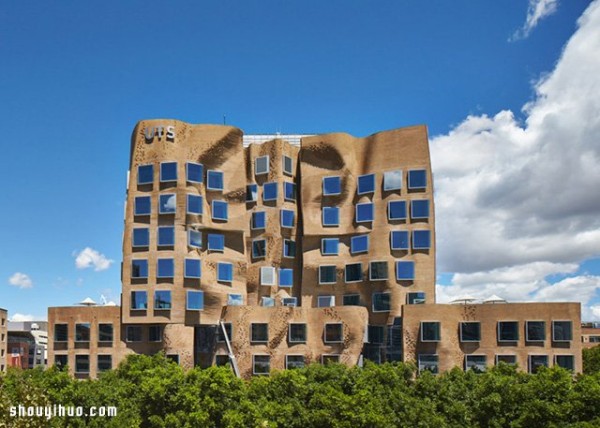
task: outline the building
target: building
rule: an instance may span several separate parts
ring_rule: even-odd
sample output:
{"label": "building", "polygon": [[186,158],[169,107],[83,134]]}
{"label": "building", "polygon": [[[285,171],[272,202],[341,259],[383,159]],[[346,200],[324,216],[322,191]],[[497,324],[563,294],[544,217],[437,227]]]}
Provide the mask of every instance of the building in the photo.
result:
{"label": "building", "polygon": [[7,321],[8,317],[7,310],[0,308],[0,372],[5,372],[7,365],[7,328],[8,326]]}
{"label": "building", "polygon": [[[460,309],[445,309],[435,304],[435,223],[432,176],[426,126],[418,126],[386,131],[362,139],[341,133],[318,135],[245,135],[232,126],[193,125],[173,120],[140,121],[133,131],[124,224],[121,308],[89,307],[49,308],[49,329],[54,338],[49,345],[49,360],[66,364],[80,376],[96,376],[96,322],[106,324],[108,319],[121,335],[112,335],[112,348],[104,347],[103,355],[110,354],[112,367],[129,352],[148,353],[162,351],[185,367],[204,367],[232,360],[235,371],[244,377],[317,361],[338,361],[352,366],[366,358],[375,361],[416,361],[422,348],[407,346],[418,316],[440,312],[445,324],[465,321]],[[539,316],[551,324],[554,313],[568,313],[574,325],[580,325],[574,304],[552,304],[538,307]],[[509,304],[492,309],[487,305],[477,309],[487,331],[492,319],[508,319],[517,306]],[[442,370],[459,361],[455,358],[439,365]],[[575,358],[574,370],[581,370],[580,359]],[[576,340],[571,353],[577,354],[579,345]],[[516,350],[528,345],[519,341]]]}
{"label": "building", "polygon": [[591,348],[600,345],[600,322],[588,322],[586,323],[582,323],[581,327],[582,335],[582,346],[585,348]]}
{"label": "building", "polygon": [[47,321],[8,321],[8,348],[10,355],[10,359],[7,365],[25,368],[33,368],[39,366],[45,367],[47,363],[48,325]]}

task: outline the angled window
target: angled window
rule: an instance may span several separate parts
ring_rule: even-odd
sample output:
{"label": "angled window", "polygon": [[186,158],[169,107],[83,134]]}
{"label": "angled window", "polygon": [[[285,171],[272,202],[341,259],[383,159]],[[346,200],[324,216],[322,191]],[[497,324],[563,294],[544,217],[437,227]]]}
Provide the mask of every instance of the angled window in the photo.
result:
{"label": "angled window", "polygon": [[149,247],[149,228],[134,228],[132,231],[132,247]]}
{"label": "angled window", "polygon": [[67,342],[68,340],[68,324],[64,323],[66,324],[55,324],[54,329],[54,341],[57,342]]}
{"label": "angled window", "polygon": [[293,175],[293,161],[291,157],[284,155],[282,157],[282,167],[284,174],[291,176]]}
{"label": "angled window", "polygon": [[279,270],[279,286],[282,287],[293,287],[293,269],[287,268],[282,268],[280,269]]}
{"label": "angled window", "polygon": [[529,373],[537,373],[540,368],[543,367],[549,367],[548,356],[546,355],[529,355],[528,358],[528,369]]}
{"label": "angled window", "polygon": [[139,185],[148,184],[152,184],[153,182],[153,178],[154,172],[152,163],[147,165],[142,165],[138,166],[138,170],[137,183]]}
{"label": "angled window", "polygon": [[131,269],[131,278],[148,278],[148,263],[147,259],[133,259]]}
{"label": "angled window", "polygon": [[174,214],[176,211],[176,194],[160,194],[159,197],[159,214]]}
{"label": "angled window", "polygon": [[321,296],[318,296],[317,301],[317,307],[331,307],[335,306],[335,296],[329,295],[325,295]]}
{"label": "angled window", "polygon": [[134,215],[138,216],[143,215],[151,215],[151,196],[136,196],[134,199]]}
{"label": "angled window", "polygon": [[263,201],[276,201],[278,197],[278,183],[276,182],[268,182],[270,183],[265,183],[263,186]]}
{"label": "angled window", "polygon": [[425,199],[420,200],[411,200],[411,219],[425,219],[429,218],[429,200]]}
{"label": "angled window", "polygon": [[296,201],[296,186],[294,183],[288,182],[284,182],[284,199],[288,201]]}
{"label": "angled window", "polygon": [[224,185],[224,176],[222,171],[212,170],[207,170],[207,189],[214,191],[223,191]]}
{"label": "angled window", "polygon": [[368,343],[381,345],[385,343],[384,340],[384,334],[385,330],[384,326],[374,325],[368,325]]}
{"label": "angled window", "polygon": [[283,257],[288,258],[292,258],[296,257],[296,242],[292,240],[288,239],[284,239],[283,242]]}
{"label": "angled window", "polygon": [[339,238],[322,238],[321,241],[321,249],[322,255],[338,255],[339,251]]}
{"label": "angled window", "polygon": [[167,290],[156,290],[154,294],[154,309],[163,310],[171,310],[171,291]]}
{"label": "angled window", "polygon": [[575,365],[574,356],[572,355],[555,355],[555,359],[554,364],[565,369],[570,371],[574,371],[575,369]]}
{"label": "angled window", "polygon": [[207,241],[208,239],[208,250],[211,251],[223,252],[224,251],[225,243],[225,239],[224,235],[220,234],[208,234]]}
{"label": "angled window", "polygon": [[99,323],[98,326],[98,341],[101,342],[113,342],[113,335],[114,337],[113,328],[113,324],[111,323]]}
{"label": "angled window", "polygon": [[345,283],[358,282],[363,280],[362,263],[353,263],[345,265]]}
{"label": "angled window", "polygon": [[90,356],[88,355],[75,355],[75,373],[86,374],[88,374],[90,370]]}
{"label": "angled window", "polygon": [[349,294],[343,296],[343,305],[346,306],[359,306],[360,304],[360,295],[358,294]]}
{"label": "angled window", "polygon": [[295,215],[294,211],[290,210],[282,209],[280,210],[281,222],[281,227],[286,228],[293,228],[294,226]]}
{"label": "angled window", "polygon": [[334,284],[337,282],[336,273],[336,265],[320,265],[319,268],[319,284]]}
{"label": "angled window", "polygon": [[270,355],[253,355],[253,375],[269,375],[270,371]]}
{"label": "angled window", "polygon": [[355,236],[351,238],[351,254],[364,253],[369,251],[369,235],[358,235],[360,236]]}
{"label": "angled window", "polygon": [[386,312],[391,310],[391,294],[388,292],[382,292],[380,293],[373,293],[372,298],[372,308],[373,312]]}
{"label": "angled window", "polygon": [[290,343],[305,343],[307,340],[307,325],[304,323],[290,323],[289,326],[289,339],[288,339]]}
{"label": "angled window", "polygon": [[337,195],[341,194],[341,177],[337,176],[332,176],[330,177],[323,177],[322,183],[323,189],[323,196],[333,195]]}
{"label": "angled window", "polygon": [[472,370],[476,372],[484,372],[487,366],[486,359],[486,355],[465,355],[465,371]]}
{"label": "angled window", "polygon": [[266,212],[264,211],[256,211],[252,213],[251,223],[251,227],[253,230],[264,229],[266,228]]}
{"label": "angled window", "polygon": [[258,342],[263,343],[268,342],[269,338],[268,329],[268,323],[251,323],[251,342]]}
{"label": "angled window", "polygon": [[160,165],[160,182],[168,182],[177,181],[177,162],[162,162]]}
{"label": "angled window", "polygon": [[261,285],[270,286],[276,285],[275,284],[276,280],[275,269],[276,268],[268,266],[265,266],[261,267]]}
{"label": "angled window", "polygon": [[228,221],[228,204],[226,201],[212,200],[212,220],[221,220]]}
{"label": "angled window", "polygon": [[427,186],[427,179],[426,170],[422,169],[417,169],[408,171],[408,185],[409,189],[425,189]]}
{"label": "angled window", "polygon": [[90,340],[90,323],[76,323],[75,326],[75,342],[89,342]]}
{"label": "angled window", "polygon": [[497,333],[499,342],[515,342],[519,340],[519,323],[516,321],[498,321],[498,329]]}
{"label": "angled window", "polygon": [[142,340],[142,326],[134,325],[128,325],[130,326],[126,326],[126,342],[141,342]]}
{"label": "angled window", "polygon": [[388,280],[388,263],[385,261],[372,261],[369,265],[369,279],[373,281]]}
{"label": "angled window", "polygon": [[224,327],[225,331],[230,342],[232,341],[233,337],[232,327],[232,323],[228,322],[223,324],[222,328],[220,324],[217,330],[217,342],[226,342],[225,335],[223,332],[223,328]]}
{"label": "angled window", "polygon": [[264,307],[274,307],[275,305],[275,299],[271,297],[262,297],[261,300],[261,305]]}
{"label": "angled window", "polygon": [[322,222],[323,226],[339,226],[339,207],[322,207]]}
{"label": "angled window", "polygon": [[203,183],[203,165],[198,163],[188,162],[186,164],[186,178],[187,182],[196,183]]}
{"label": "angled window", "polygon": [[157,247],[170,247],[174,246],[175,236],[175,228],[172,226],[162,226],[158,227],[157,234]]}
{"label": "angled window", "polygon": [[407,304],[424,304],[426,300],[426,293],[424,292],[410,292],[408,293],[407,294]]}
{"label": "angled window", "polygon": [[431,245],[430,232],[429,230],[414,230],[412,240],[413,249],[429,249]]}
{"label": "angled window", "polygon": [[286,355],[286,370],[305,368],[305,363],[304,356],[302,355]]}
{"label": "angled window", "polygon": [[202,196],[189,194],[187,196],[187,214],[196,215],[203,215],[203,200]]}
{"label": "angled window", "polygon": [[257,258],[262,258],[266,257],[266,252],[267,248],[265,239],[258,239],[252,241],[252,257],[256,259]]}
{"label": "angled window", "polygon": [[441,337],[440,321],[422,321],[420,326],[420,330],[421,334],[420,337],[421,342],[439,342]]}
{"label": "angled window", "polygon": [[157,261],[157,278],[174,278],[174,259],[170,258],[159,258]]}
{"label": "angled window", "polygon": [[204,309],[204,295],[203,291],[189,290],[186,293],[186,310],[195,310],[199,311]]}
{"label": "angled window", "polygon": [[184,271],[184,278],[201,278],[201,260],[192,258],[185,258]]}
{"label": "angled window", "polygon": [[509,355],[497,354],[495,357],[496,362],[496,366],[502,363],[510,365],[515,365],[517,364],[517,360],[516,355]]}
{"label": "angled window", "polygon": [[325,323],[324,328],[324,343],[339,343],[343,341],[343,323]]}
{"label": "angled window", "polygon": [[374,204],[369,202],[367,203],[360,203],[356,205],[356,223],[367,222],[372,222],[374,219]]}
{"label": "angled window", "polygon": [[357,192],[359,195],[371,193],[375,192],[375,174],[365,174],[367,175],[362,175],[358,177],[358,181]]}
{"label": "angled window", "polygon": [[526,321],[526,341],[544,341],[546,338],[545,325],[545,321]]}
{"label": "angled window", "polygon": [[145,291],[132,291],[131,294],[131,305],[130,309],[135,310],[146,310],[147,308],[147,292]]}
{"label": "angled window", "polygon": [[418,354],[418,370],[420,374],[425,371],[429,371],[433,374],[439,374],[439,359],[438,355],[434,354]]}
{"label": "angled window", "polygon": [[460,342],[477,342],[481,340],[481,327],[480,322],[460,322]]}
{"label": "angled window", "polygon": [[573,340],[573,336],[572,321],[552,321],[552,333],[554,342],[567,342]]}
{"label": "angled window", "polygon": [[261,175],[268,174],[269,172],[269,156],[267,155],[268,156],[257,157],[255,160],[255,175]]}
{"label": "angled window", "polygon": [[242,294],[228,294],[228,301],[227,305],[230,306],[243,306],[244,302]]}
{"label": "angled window", "polygon": [[163,326],[161,325],[150,325],[148,329],[148,341],[151,342],[162,342],[163,338]]}
{"label": "angled window", "polygon": [[401,200],[388,201],[388,220],[405,220],[407,216],[406,207],[406,201]]}
{"label": "angled window", "polygon": [[110,355],[98,355],[97,358],[97,371],[100,372],[104,372],[112,369],[112,356]]}
{"label": "angled window", "polygon": [[415,266],[414,261],[396,261],[396,279],[400,281],[407,280],[414,280],[415,276]]}
{"label": "angled window", "polygon": [[409,231],[390,231],[390,246],[391,250],[409,250]]}
{"label": "angled window", "polygon": [[283,298],[282,300],[282,304],[283,306],[292,307],[296,307],[297,305],[297,298],[295,297],[290,297],[286,298]]}
{"label": "angled window", "polygon": [[258,199],[258,185],[256,184],[248,184],[246,190],[246,202],[256,202]]}
{"label": "angled window", "polygon": [[231,283],[233,280],[233,265],[230,263],[220,262],[218,263],[217,264],[217,281],[222,282],[227,282]]}
{"label": "angled window", "polygon": [[189,247],[198,248],[202,248],[202,233],[199,231],[190,229],[189,231],[188,229],[188,245]]}
{"label": "angled window", "polygon": [[395,170],[391,171],[384,172],[383,187],[384,191],[400,190],[402,187],[402,170]]}

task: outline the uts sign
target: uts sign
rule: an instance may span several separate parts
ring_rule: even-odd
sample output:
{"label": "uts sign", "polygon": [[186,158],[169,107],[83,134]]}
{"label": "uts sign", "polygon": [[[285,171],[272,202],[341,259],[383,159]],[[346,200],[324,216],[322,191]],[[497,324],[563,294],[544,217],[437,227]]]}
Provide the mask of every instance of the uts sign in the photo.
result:
{"label": "uts sign", "polygon": [[164,136],[169,141],[174,141],[175,137],[175,126],[165,126],[159,125],[161,126],[155,126],[147,128],[144,128],[144,132],[145,140],[148,144],[152,143],[156,136],[160,141]]}

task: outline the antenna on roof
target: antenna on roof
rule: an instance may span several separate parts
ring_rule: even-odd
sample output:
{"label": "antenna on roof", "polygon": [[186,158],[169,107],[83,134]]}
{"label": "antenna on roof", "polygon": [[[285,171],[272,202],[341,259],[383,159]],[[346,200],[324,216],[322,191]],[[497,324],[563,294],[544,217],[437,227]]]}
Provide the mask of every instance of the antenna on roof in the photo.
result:
{"label": "antenna on roof", "polygon": [[226,125],[226,116],[224,113],[223,118],[223,125]]}

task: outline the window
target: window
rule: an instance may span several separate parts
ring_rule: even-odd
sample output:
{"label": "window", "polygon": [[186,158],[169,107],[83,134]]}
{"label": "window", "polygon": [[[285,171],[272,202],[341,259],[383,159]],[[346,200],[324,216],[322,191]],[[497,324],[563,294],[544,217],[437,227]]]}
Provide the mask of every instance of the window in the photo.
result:
{"label": "window", "polygon": [[286,355],[286,368],[287,370],[291,369],[295,369],[304,368],[305,366],[304,356],[302,355]]}
{"label": "window", "polygon": [[229,356],[227,355],[215,355],[215,366],[219,367],[228,365],[230,361],[229,360]]}
{"label": "window", "polygon": [[324,328],[324,343],[339,343],[343,341],[343,323],[325,323]]}
{"label": "window", "polygon": [[160,182],[168,182],[177,181],[177,162],[162,162],[160,165]]}
{"label": "window", "polygon": [[296,185],[293,183],[288,182],[284,182],[284,199],[288,201],[296,201]]}
{"label": "window", "polygon": [[413,230],[413,237],[412,241],[413,249],[430,249],[430,230]]}
{"label": "window", "polygon": [[374,203],[360,203],[356,205],[356,223],[367,222],[372,222],[374,218]]}
{"label": "window", "polygon": [[339,226],[339,207],[322,207],[322,220],[323,226]]}
{"label": "window", "polygon": [[88,323],[76,323],[75,326],[75,342],[89,342],[90,340],[90,324]]}
{"label": "window", "polygon": [[143,215],[150,215],[151,211],[151,196],[138,196],[134,198],[134,215],[138,216]]}
{"label": "window", "polygon": [[230,306],[241,306],[244,304],[243,295],[241,294],[228,294],[228,301],[227,305]]}
{"label": "window", "polygon": [[179,355],[177,354],[166,354],[165,357],[169,360],[175,363],[175,364],[179,364]]}
{"label": "window", "polygon": [[190,229],[189,231],[188,229],[188,245],[189,247],[200,248],[202,247],[202,235],[200,231]]}
{"label": "window", "polygon": [[293,175],[293,161],[291,157],[284,155],[282,157],[282,167],[284,174],[289,175]]}
{"label": "window", "polygon": [[388,220],[406,220],[406,201],[402,200],[397,200],[393,201],[388,201]]}
{"label": "window", "polygon": [[188,290],[186,294],[187,294],[187,302],[186,306],[187,310],[191,310],[198,311],[203,310],[204,306],[204,296],[202,291]]}
{"label": "window", "polygon": [[174,246],[175,236],[175,228],[172,226],[164,226],[158,227],[157,236],[157,247],[170,247]]}
{"label": "window", "polygon": [[421,334],[420,338],[421,342],[439,342],[441,339],[440,322],[436,321],[422,321],[420,327]]}
{"label": "window", "polygon": [[163,329],[161,325],[150,325],[149,328],[148,333],[149,331],[149,336],[148,341],[151,342],[162,342],[163,338]]}
{"label": "window", "polygon": [[319,284],[334,284],[337,282],[336,273],[336,265],[323,265],[319,267]]}
{"label": "window", "polygon": [[194,215],[203,215],[203,200],[202,196],[189,194],[187,196],[187,214]]}
{"label": "window", "polygon": [[339,238],[323,238],[321,241],[321,251],[322,255],[338,255],[339,249]]}
{"label": "window", "polygon": [[229,323],[225,323],[218,325],[217,332],[217,342],[226,342],[224,333],[223,332],[223,325],[228,338],[231,342],[233,336],[232,335],[232,324],[228,322]]}
{"label": "window", "polygon": [[270,369],[270,356],[266,355],[253,355],[253,375],[269,375]]}
{"label": "window", "polygon": [[286,298],[283,298],[282,300],[282,304],[283,306],[292,307],[296,307],[297,305],[297,298],[295,297],[290,297]]}
{"label": "window", "polygon": [[519,340],[519,327],[517,321],[498,321],[498,342],[514,342]]}
{"label": "window", "polygon": [[293,228],[294,226],[294,221],[295,215],[294,211],[290,210],[282,209],[281,211],[280,209],[281,217],[281,227],[286,228]]}
{"label": "window", "polygon": [[157,278],[174,278],[174,259],[170,258],[159,258],[157,261]]}
{"label": "window", "polygon": [[68,355],[55,355],[54,364],[57,368],[62,369],[64,369],[68,364]]}
{"label": "window", "polygon": [[224,235],[220,234],[208,234],[208,250],[211,251],[216,251],[223,252],[224,250]]}
{"label": "window", "polygon": [[269,156],[267,155],[268,156],[257,157],[255,160],[255,175],[261,175],[268,174],[269,172]]}
{"label": "window", "polygon": [[212,202],[212,220],[219,220],[228,221],[228,204],[226,201],[214,200]]}
{"label": "window", "polygon": [[425,189],[427,185],[427,181],[426,170],[419,169],[417,170],[410,170],[408,173],[408,185],[409,189]]}
{"label": "window", "polygon": [[201,278],[201,259],[186,258],[184,266],[184,278]]}
{"label": "window", "polygon": [[335,306],[335,296],[327,295],[323,296],[318,296],[317,303],[317,307],[331,307]]}
{"label": "window", "polygon": [[147,308],[147,292],[145,291],[132,291],[131,294],[131,309],[134,310],[146,310]]}
{"label": "window", "polygon": [[251,342],[268,342],[269,338],[268,333],[268,323],[251,323]]}
{"label": "window", "polygon": [[153,167],[152,163],[147,165],[142,165],[138,166],[138,170],[137,183],[139,185],[148,184],[152,184],[153,182]]}
{"label": "window", "polygon": [[472,370],[476,372],[482,372],[486,370],[486,355],[465,355],[465,371]]}
{"label": "window", "polygon": [[332,176],[330,177],[323,177],[322,183],[323,189],[323,196],[333,195],[337,195],[341,194],[341,178],[338,176]]}
{"label": "window", "polygon": [[421,200],[411,200],[411,219],[427,219],[429,216],[429,200],[425,199]]}
{"label": "window", "polygon": [[159,197],[159,214],[174,214],[176,211],[176,194],[160,194]]}
{"label": "window", "polygon": [[460,322],[460,342],[477,342],[481,340],[481,331],[479,322]]}
{"label": "window", "polygon": [[57,342],[67,342],[68,340],[68,324],[55,324],[54,329],[54,341]]}
{"label": "window", "polygon": [[275,273],[275,267],[264,266],[262,267],[261,268],[261,285],[271,286],[275,285],[276,280]]}
{"label": "window", "polygon": [[415,270],[414,261],[396,261],[396,279],[400,281],[403,280],[414,280],[415,276]]}
{"label": "window", "polygon": [[572,321],[552,321],[553,341],[558,342],[563,342],[572,341],[573,337],[572,332]]}
{"label": "window", "polygon": [[546,339],[545,326],[545,321],[526,321],[526,341],[543,341]]}
{"label": "window", "polygon": [[89,360],[89,355],[75,355],[75,373],[84,374],[90,373],[89,372],[90,367]]}
{"label": "window", "polygon": [[402,187],[402,170],[394,170],[385,172],[384,171],[383,190],[385,191],[400,190]]}
{"label": "window", "polygon": [[369,267],[369,279],[373,281],[388,280],[388,265],[386,261],[371,261]]}
{"label": "window", "polygon": [[149,228],[134,228],[132,231],[132,247],[149,247]]}
{"label": "window", "polygon": [[349,294],[343,296],[343,305],[346,306],[359,306],[360,304],[360,295],[358,294]]}
{"label": "window", "polygon": [[546,355],[529,355],[528,359],[529,367],[529,373],[537,373],[537,372],[540,368],[541,367],[548,367],[549,365],[548,360],[548,356]]}
{"label": "window", "polygon": [[215,170],[207,170],[207,189],[215,191],[223,191],[224,185],[224,179],[223,172]]}
{"label": "window", "polygon": [[203,183],[203,165],[198,163],[186,162],[186,181],[194,183]]}
{"label": "window", "polygon": [[142,340],[142,327],[140,326],[131,326],[131,325],[126,327],[126,341],[129,342],[141,342]]}
{"label": "window", "polygon": [[502,363],[510,365],[516,365],[517,363],[516,355],[501,355],[499,354],[495,356],[496,361],[496,365],[498,365]]}
{"label": "window", "polygon": [[372,308],[373,312],[383,312],[390,311],[391,307],[391,294],[387,292],[380,293],[373,293],[372,298]]}
{"label": "window", "polygon": [[263,187],[263,201],[276,201],[278,196],[278,183],[276,182],[268,182],[270,183],[265,183]]}
{"label": "window", "polygon": [[283,239],[283,257],[288,258],[292,258],[296,257],[296,242],[292,240],[287,239]]}
{"label": "window", "polygon": [[258,185],[256,184],[249,184],[248,186],[247,184],[246,195],[246,202],[256,202],[258,199]]}
{"label": "window", "polygon": [[100,372],[104,372],[112,369],[112,356],[110,355],[98,355],[97,358],[97,371]]}
{"label": "window", "polygon": [[373,193],[375,190],[375,174],[369,174],[365,175],[358,176],[358,184],[357,191],[359,195],[364,194]]}
{"label": "window", "polygon": [[420,374],[425,371],[429,371],[433,374],[439,374],[439,360],[438,355],[430,354],[418,354],[418,370]]}
{"label": "window", "polygon": [[280,269],[279,270],[279,286],[282,287],[293,287],[293,269],[286,268],[282,268]]}
{"label": "window", "polygon": [[109,323],[99,323],[98,326],[98,341],[101,342],[112,342],[113,340],[113,324]]}
{"label": "window", "polygon": [[265,307],[271,307],[275,306],[275,299],[271,297],[262,297],[261,302],[262,306]]}
{"label": "window", "polygon": [[369,235],[361,235],[359,236],[355,236],[351,238],[351,254],[363,253],[369,251]]}
{"label": "window", "polygon": [[346,264],[345,269],[345,282],[347,283],[363,281],[362,263],[353,263],[351,264]]}
{"label": "window", "polygon": [[321,364],[323,365],[334,364],[339,363],[340,359],[340,356],[336,354],[332,355],[324,354],[321,357]]}
{"label": "window", "polygon": [[252,240],[252,257],[255,258],[262,258],[266,257],[266,248],[267,250],[266,243],[267,241],[264,239],[260,239],[256,240]]}
{"label": "window", "polygon": [[554,364],[570,371],[574,371],[575,369],[574,356],[572,355],[555,355],[555,359]]}
{"label": "window", "polygon": [[254,230],[261,229],[265,229],[266,227],[266,212],[262,211],[257,211],[252,213],[252,221],[251,228]]}
{"label": "window", "polygon": [[218,263],[217,264],[217,281],[223,282],[227,282],[231,283],[233,280],[233,265],[230,263],[220,262]]}
{"label": "window", "polygon": [[307,340],[307,328],[306,324],[302,323],[289,323],[289,343],[305,343]]}
{"label": "window", "polygon": [[380,344],[378,345],[384,344],[384,330],[385,332],[384,326],[374,325],[368,325],[368,343],[373,344]]}
{"label": "window", "polygon": [[409,231],[390,231],[390,248],[393,250],[408,250],[409,246]]}

